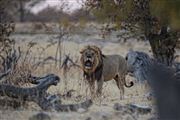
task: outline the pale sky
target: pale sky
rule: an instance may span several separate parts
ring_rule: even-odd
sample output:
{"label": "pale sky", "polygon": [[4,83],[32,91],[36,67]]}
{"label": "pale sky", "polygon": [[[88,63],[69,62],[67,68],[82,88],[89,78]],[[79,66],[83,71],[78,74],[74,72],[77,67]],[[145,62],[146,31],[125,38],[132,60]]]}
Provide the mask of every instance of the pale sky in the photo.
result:
{"label": "pale sky", "polygon": [[61,6],[61,4],[63,1],[68,4],[68,9],[66,9],[66,11],[71,12],[76,9],[81,8],[82,1],[81,3],[81,1],[83,0],[47,0],[41,4],[38,5],[32,8],[31,11],[34,13],[36,13],[40,11],[49,5],[50,6]]}

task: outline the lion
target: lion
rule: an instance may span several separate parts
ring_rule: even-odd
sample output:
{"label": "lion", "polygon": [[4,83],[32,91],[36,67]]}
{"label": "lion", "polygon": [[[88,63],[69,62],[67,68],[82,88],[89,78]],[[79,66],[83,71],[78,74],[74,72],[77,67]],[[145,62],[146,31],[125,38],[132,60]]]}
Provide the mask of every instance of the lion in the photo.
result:
{"label": "lion", "polygon": [[130,85],[127,85],[126,80],[125,82],[125,77],[127,73],[127,65],[126,61],[122,56],[118,55],[106,55],[102,54],[102,52],[99,47],[93,45],[89,45],[87,46],[86,46],[80,51],[81,55],[80,62],[81,60],[81,65],[84,73],[84,77],[88,82],[90,87],[91,95],[95,94],[94,90],[95,88],[95,82],[97,82],[97,91],[96,89],[97,96],[101,95],[103,86],[103,82],[105,82],[114,79],[116,82],[118,89],[119,87],[120,93],[120,97],[122,100],[124,93],[124,86],[127,87],[132,87],[134,83],[131,80]]}

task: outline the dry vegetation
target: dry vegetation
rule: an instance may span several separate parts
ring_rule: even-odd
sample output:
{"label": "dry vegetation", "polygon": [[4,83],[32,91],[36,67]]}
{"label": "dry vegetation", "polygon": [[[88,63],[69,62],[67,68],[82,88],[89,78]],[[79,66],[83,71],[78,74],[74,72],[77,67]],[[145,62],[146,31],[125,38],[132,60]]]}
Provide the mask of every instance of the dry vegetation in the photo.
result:
{"label": "dry vegetation", "polygon": [[[82,102],[90,100],[90,92],[86,80],[83,79],[83,74],[80,65],[80,52],[81,48],[88,44],[98,45],[104,54],[118,54],[125,56],[130,49],[145,52],[152,56],[160,62],[164,63],[169,66],[178,67],[180,60],[180,52],[177,48],[175,53],[175,47],[179,48],[179,27],[177,14],[179,10],[178,2],[171,3],[167,0],[162,4],[147,0],[134,0],[133,2],[121,0],[86,0],[85,6],[68,15],[63,9],[71,6],[66,5],[67,0],[61,0],[61,3],[55,7],[48,7],[36,14],[31,13],[26,7],[31,8],[38,4],[46,1],[44,0],[0,0],[0,120],[55,120],[63,119],[64,120],[77,120],[81,119],[86,120],[155,120],[160,119],[157,115],[156,107],[150,88],[146,82],[141,83],[137,81],[132,76],[127,75],[126,80],[135,82],[134,86],[130,88],[125,88],[125,95],[123,100],[119,99],[119,91],[114,81],[106,82],[103,87],[103,93],[101,97],[97,98],[92,98],[93,104],[90,103],[88,107],[82,108]],[[71,107],[74,105],[79,106],[81,107]],[[149,2],[154,2],[151,6]],[[169,106],[164,105],[166,109]],[[171,25],[172,29],[168,29]],[[152,5],[154,10],[151,10]],[[85,8],[84,7],[88,8],[88,12]],[[11,21],[16,22],[11,24]],[[67,110],[61,110],[65,108]]]}
{"label": "dry vegetation", "polygon": [[[22,55],[16,68],[13,74],[9,76],[9,80],[14,81],[13,83],[20,86],[28,86],[31,84],[24,84],[26,78],[30,73],[34,75],[41,76],[45,75],[49,73],[53,73],[61,77],[61,81],[57,86],[49,88],[49,92],[54,94],[58,94],[62,96],[62,104],[73,103],[77,103],[89,98],[89,92],[88,87],[86,83],[83,79],[82,71],[79,66],[80,50],[84,45],[89,44],[94,44],[99,46],[102,50],[104,54],[119,54],[125,56],[129,49],[149,52],[149,43],[135,40],[130,40],[125,43],[117,41],[112,41],[114,36],[113,35],[109,36],[105,39],[99,36],[101,31],[89,33],[84,36],[79,33],[66,34],[61,33],[52,35],[53,34],[15,34],[11,37],[17,42],[16,46],[21,48]],[[142,120],[154,117],[154,106],[153,100],[149,100],[147,96],[148,91],[148,87],[144,84],[136,83],[134,87],[125,89],[125,99],[120,101],[119,96],[119,91],[114,81],[111,81],[104,84],[103,91],[103,97],[93,99],[94,103],[92,107],[90,107],[88,111],[81,111],[81,110],[77,113],[64,113],[48,111],[47,113],[53,120],[60,119],[73,119],[99,119],[103,120],[108,119],[142,119]],[[4,109],[0,110],[0,119],[23,119],[23,120],[27,119],[39,111],[41,111],[37,105],[33,103],[26,103],[26,105],[17,109]],[[142,114],[135,113],[132,115],[126,111],[124,114],[122,111],[117,111],[113,109],[114,103],[119,103],[123,105],[130,104],[138,104],[144,106],[149,106],[153,108],[153,111],[149,114],[142,115]],[[135,78],[127,76],[127,81]],[[89,29],[83,29],[86,33]],[[60,46],[58,46],[58,42],[60,39]],[[69,59],[66,59],[68,55]]]}

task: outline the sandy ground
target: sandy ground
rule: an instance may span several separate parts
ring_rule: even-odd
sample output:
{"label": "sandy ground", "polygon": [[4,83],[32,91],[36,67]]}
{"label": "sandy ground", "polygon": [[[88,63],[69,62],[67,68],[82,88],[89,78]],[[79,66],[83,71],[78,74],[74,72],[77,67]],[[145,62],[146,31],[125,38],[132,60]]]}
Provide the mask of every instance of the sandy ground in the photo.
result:
{"label": "sandy ground", "polygon": [[[86,120],[115,120],[120,119],[131,120],[135,119],[135,118],[114,110],[113,107],[115,103],[119,103],[123,105],[128,104],[136,104],[148,106],[152,107],[154,105],[153,101],[147,99],[146,95],[148,92],[148,87],[143,84],[136,83],[132,88],[125,88],[125,98],[122,100],[119,99],[120,95],[119,96],[119,91],[114,80],[104,83],[103,92],[103,97],[94,100],[94,103],[92,107],[90,107],[88,111],[80,112],[71,112],[67,113],[63,112],[57,112],[51,111],[45,112],[50,116],[52,120],[81,120],[79,119]],[[149,53],[150,48],[148,42],[138,42],[135,40],[130,40],[126,43],[120,42],[112,36],[105,39],[102,39],[96,34],[84,36],[75,34],[76,35],[71,36],[67,38],[62,41],[62,60],[64,56],[69,54],[71,58],[79,64],[80,53],[79,52],[82,47],[88,44],[94,44],[100,47],[104,54],[117,54],[125,56],[129,49],[137,50],[142,51]],[[64,104],[71,103],[77,103],[82,101],[86,99],[89,95],[86,84],[83,80],[82,71],[78,68],[73,67],[69,69],[65,77],[62,70],[59,70],[59,68],[54,66],[53,62],[41,67],[32,73],[36,75],[44,75],[48,73],[55,73],[61,77],[61,82],[56,86],[50,88],[49,92],[53,93],[58,93],[62,94],[71,89],[75,90],[72,97],[68,99],[62,99]],[[51,39],[57,41],[56,35],[36,34],[16,34],[11,37],[16,40],[18,46],[21,46],[21,49],[25,51],[28,47],[28,42],[37,42],[37,45],[31,49],[31,57],[38,57],[42,47],[45,48],[50,43],[46,42]],[[39,107],[35,103],[31,103],[27,106],[17,110],[9,109],[5,109],[0,110],[0,120],[27,120],[33,115],[41,111]],[[44,58],[55,55],[57,44],[47,48],[44,52],[42,56]],[[145,120],[150,118],[154,116],[153,111],[151,114],[139,115],[137,119],[140,120]],[[134,78],[127,76],[127,81],[134,80]]]}

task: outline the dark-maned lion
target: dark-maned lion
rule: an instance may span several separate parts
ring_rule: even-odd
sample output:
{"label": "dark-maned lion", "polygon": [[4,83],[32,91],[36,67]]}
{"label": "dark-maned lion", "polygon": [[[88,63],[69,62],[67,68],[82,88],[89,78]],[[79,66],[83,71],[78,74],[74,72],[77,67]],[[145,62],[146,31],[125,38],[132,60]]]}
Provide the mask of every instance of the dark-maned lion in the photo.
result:
{"label": "dark-maned lion", "polygon": [[108,81],[114,79],[120,91],[121,98],[123,97],[124,93],[124,85],[127,87],[131,87],[135,83],[131,82],[130,81],[130,85],[127,85],[125,79],[125,77],[127,73],[127,65],[126,61],[122,56],[118,55],[103,55],[102,52],[97,46],[90,45],[88,46],[87,46],[79,52],[82,54],[81,57],[81,62],[82,68],[84,72],[84,76],[85,78],[88,82],[90,86],[90,90],[92,95],[94,95],[95,83],[96,80],[97,82],[97,95],[100,95],[102,91],[103,83],[103,82]]}

